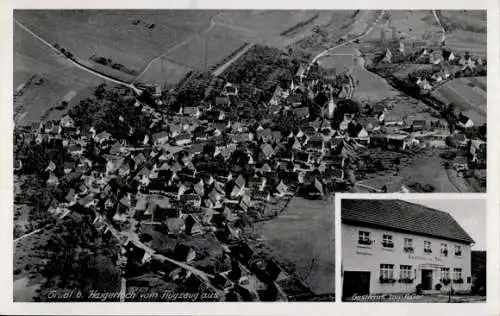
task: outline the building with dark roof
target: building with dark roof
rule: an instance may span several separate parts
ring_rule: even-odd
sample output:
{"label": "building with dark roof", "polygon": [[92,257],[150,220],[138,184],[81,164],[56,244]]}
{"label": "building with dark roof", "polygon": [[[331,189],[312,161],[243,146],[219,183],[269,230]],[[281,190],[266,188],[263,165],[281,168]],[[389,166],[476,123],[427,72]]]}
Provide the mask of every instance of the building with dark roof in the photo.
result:
{"label": "building with dark roof", "polygon": [[358,295],[390,293],[415,293],[418,285],[424,291],[442,292],[447,293],[452,289],[456,292],[468,292],[471,288],[471,247],[474,241],[449,213],[423,206],[399,200],[383,200],[343,199],[341,203],[343,300]]}

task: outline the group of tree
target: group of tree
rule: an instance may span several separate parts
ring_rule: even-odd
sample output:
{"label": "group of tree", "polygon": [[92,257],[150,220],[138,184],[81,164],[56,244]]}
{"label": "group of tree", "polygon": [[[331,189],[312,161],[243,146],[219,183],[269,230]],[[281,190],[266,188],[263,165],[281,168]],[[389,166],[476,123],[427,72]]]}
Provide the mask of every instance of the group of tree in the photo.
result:
{"label": "group of tree", "polygon": [[106,66],[108,66],[119,71],[133,75],[136,75],[137,73],[135,70],[127,68],[122,64],[115,62],[110,58],[101,57],[99,56],[94,55],[90,57],[91,60],[99,64]]}
{"label": "group of tree", "polygon": [[75,120],[75,124],[80,127],[82,131],[88,130],[92,127],[98,132],[107,131],[116,139],[123,139],[133,144],[141,143],[144,139],[145,135],[153,134],[159,131],[159,126],[152,126],[153,118],[149,115],[141,111],[141,108],[134,106],[136,100],[131,90],[124,87],[117,87],[109,88],[102,84],[96,88],[93,97],[86,98],[69,111],[69,115]]}
{"label": "group of tree", "polygon": [[[90,216],[74,213],[59,221],[42,233],[45,237],[42,246],[43,252],[38,254],[42,256],[31,269],[38,271],[45,280],[40,289],[37,301],[50,301],[49,292],[54,291],[61,291],[71,289],[75,290],[75,295],[68,300],[83,301],[88,299],[90,290],[119,292],[120,276],[116,263],[119,253],[119,246],[116,240],[103,236],[92,224],[92,220]],[[81,293],[81,297],[76,296],[77,291]]]}
{"label": "group of tree", "polygon": [[54,47],[57,49],[68,58],[70,59],[74,59],[74,55],[68,50],[62,47],[57,43],[56,44],[55,42]]}

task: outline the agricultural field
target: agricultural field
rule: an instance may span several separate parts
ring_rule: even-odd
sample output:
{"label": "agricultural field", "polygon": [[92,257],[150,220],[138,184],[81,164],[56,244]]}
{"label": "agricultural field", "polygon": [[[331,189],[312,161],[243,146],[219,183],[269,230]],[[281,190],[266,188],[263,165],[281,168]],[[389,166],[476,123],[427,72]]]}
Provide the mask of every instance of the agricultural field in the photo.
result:
{"label": "agricultural field", "polygon": [[462,31],[458,30],[446,36],[446,47],[453,51],[460,52],[468,52],[474,56],[487,57],[487,37],[486,33],[479,33],[466,31]]}
{"label": "agricultural field", "polygon": [[207,32],[202,35],[204,36],[197,37],[167,54],[167,58],[181,65],[196,69],[206,69],[215,65],[233,52],[237,50],[245,44],[245,43],[240,36],[236,36],[232,30],[224,26],[215,26]]}
{"label": "agricultural field", "polygon": [[315,201],[294,197],[283,212],[275,218],[265,223],[258,228],[259,234],[263,236],[264,242],[276,256],[292,263],[301,279],[317,294],[334,293],[335,277],[334,199],[333,195],[326,200],[319,200]]}
{"label": "agricultural field", "polygon": [[439,10],[437,13],[443,26],[446,31],[446,46],[455,51],[467,51],[471,54],[477,56],[486,56],[487,38],[487,18],[485,10]]}
{"label": "agricultural field", "polygon": [[130,10],[119,11],[115,10],[16,10],[14,16],[17,20],[51,43],[57,43],[80,59],[87,60],[93,55],[107,58],[124,65],[128,68],[139,72],[154,58],[208,28],[212,17],[218,14],[218,11],[202,10],[180,10],[176,11]]}
{"label": "agricultural field", "polygon": [[38,84],[26,85],[21,94],[15,97],[14,103],[15,123],[21,125],[28,125],[41,119],[58,119],[65,111],[54,110],[66,96],[70,108],[81,97],[89,94],[95,86],[105,81],[76,67],[63,56],[52,50],[14,23],[14,69],[13,78],[15,90],[34,76]]}
{"label": "agricultural field", "polygon": [[218,15],[214,20],[217,23],[230,25],[235,28],[245,29],[249,29],[262,34],[268,34],[272,36],[278,36],[282,32],[289,29],[299,23],[305,21],[314,17],[319,12],[314,10],[232,10],[227,10]]}
{"label": "agricultural field", "polygon": [[431,11],[432,10],[418,10],[414,11],[404,10],[392,10],[390,11],[386,11],[380,24],[378,24],[366,38],[367,41],[376,42],[383,44],[389,41],[403,38],[411,40],[435,42],[441,41],[442,36],[442,29],[436,21]]}
{"label": "agricultural field", "polygon": [[457,78],[441,86],[432,93],[439,100],[446,104],[452,103],[467,116],[469,116],[477,125],[486,123],[486,114],[487,110],[486,106],[487,100],[487,96],[485,83],[486,77],[474,77],[470,78]]}
{"label": "agricultural field", "polygon": [[448,32],[452,32],[456,30],[461,30],[474,32],[481,33],[487,33],[487,12],[484,10],[439,10],[438,12],[441,22],[447,31]]}
{"label": "agricultural field", "polygon": [[[406,162],[399,166],[399,172],[395,174],[391,171],[387,171],[372,175],[367,178],[359,181],[364,185],[378,189],[380,189],[385,185],[389,192],[396,192],[400,191],[403,185],[409,187],[413,183],[418,183],[422,185],[429,185],[435,188],[435,192],[444,192],[453,193],[460,192],[456,186],[451,182],[446,170],[442,165],[445,160],[439,156],[440,150],[435,150],[425,153],[420,153],[406,160]],[[355,186],[353,192],[362,193],[367,191],[363,188]]]}
{"label": "agricultural field", "polygon": [[158,84],[162,87],[174,85],[180,81],[192,68],[184,65],[181,65],[166,59],[167,58],[162,57],[154,60],[148,68],[148,69],[135,79],[136,84]]}
{"label": "agricultural field", "polygon": [[354,37],[360,35],[368,29],[374,20],[378,17],[379,13],[378,11],[370,10],[339,10],[332,12],[329,19],[325,17],[322,18],[321,23],[319,20],[315,23],[318,27],[318,32],[312,33],[308,36],[304,36],[298,41],[290,46],[299,52],[306,52],[313,55],[320,53],[320,52],[337,44],[339,40],[343,38],[345,39]]}

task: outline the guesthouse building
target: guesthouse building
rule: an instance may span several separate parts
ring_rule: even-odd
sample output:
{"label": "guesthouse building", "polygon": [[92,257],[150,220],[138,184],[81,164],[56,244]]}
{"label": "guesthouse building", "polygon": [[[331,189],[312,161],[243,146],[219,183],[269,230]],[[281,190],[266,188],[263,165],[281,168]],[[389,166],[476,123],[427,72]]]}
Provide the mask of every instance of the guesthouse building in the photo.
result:
{"label": "guesthouse building", "polygon": [[348,300],[354,296],[388,294],[417,293],[417,286],[424,293],[470,292],[471,287],[471,246],[474,241],[449,213],[433,209],[420,205],[398,200],[381,200],[343,199],[341,203],[342,273],[343,290],[342,298]]}

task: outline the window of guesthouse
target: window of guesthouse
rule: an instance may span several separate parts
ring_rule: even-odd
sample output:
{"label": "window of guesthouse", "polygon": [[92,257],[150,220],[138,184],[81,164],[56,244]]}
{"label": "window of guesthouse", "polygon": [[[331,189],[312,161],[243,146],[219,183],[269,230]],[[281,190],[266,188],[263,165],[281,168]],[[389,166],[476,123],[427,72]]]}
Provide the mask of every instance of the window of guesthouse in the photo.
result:
{"label": "window of guesthouse", "polygon": [[424,253],[432,253],[431,244],[431,242],[429,241],[424,241]]}
{"label": "window of guesthouse", "polygon": [[364,245],[370,245],[371,243],[370,236],[370,232],[364,231],[359,231],[358,238],[358,243]]}

